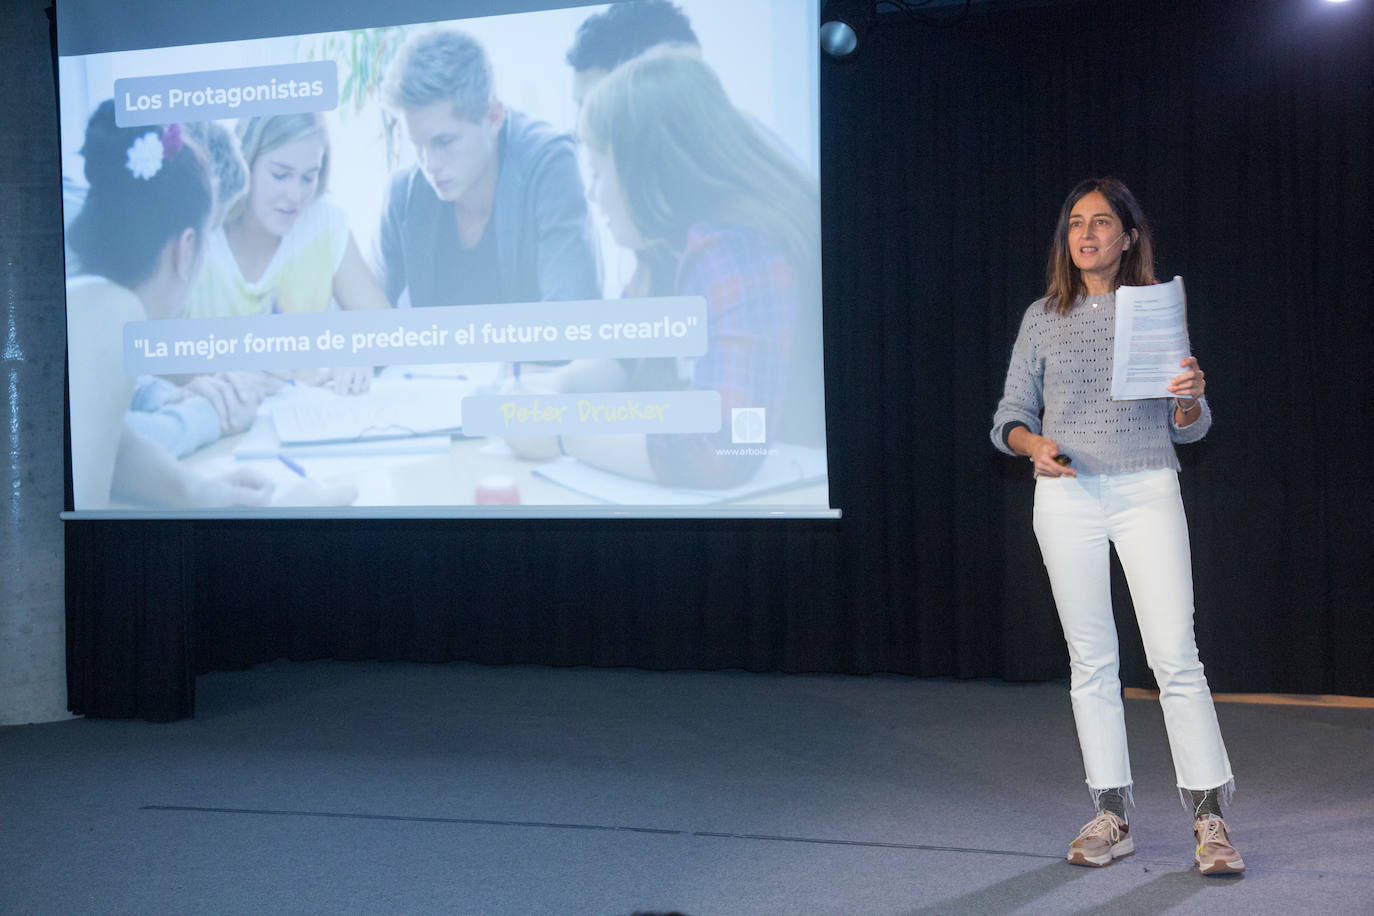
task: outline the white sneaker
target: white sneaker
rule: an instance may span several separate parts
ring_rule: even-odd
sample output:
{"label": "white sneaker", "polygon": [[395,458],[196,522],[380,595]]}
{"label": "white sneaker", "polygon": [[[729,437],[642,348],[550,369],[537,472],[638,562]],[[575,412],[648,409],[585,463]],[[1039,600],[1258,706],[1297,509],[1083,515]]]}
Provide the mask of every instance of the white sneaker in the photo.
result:
{"label": "white sneaker", "polygon": [[1195,821],[1194,834],[1198,844],[1195,851],[1195,860],[1202,874],[1209,875],[1242,873],[1245,868],[1242,857],[1230,843],[1229,832],[1224,820],[1220,816],[1210,815]]}
{"label": "white sneaker", "polygon": [[1071,844],[1066,858],[1069,863],[1083,866],[1104,867],[1116,859],[1131,855],[1134,850],[1133,840],[1129,833],[1129,828],[1119,816],[1109,811],[1104,811],[1084,825],[1078,836]]}

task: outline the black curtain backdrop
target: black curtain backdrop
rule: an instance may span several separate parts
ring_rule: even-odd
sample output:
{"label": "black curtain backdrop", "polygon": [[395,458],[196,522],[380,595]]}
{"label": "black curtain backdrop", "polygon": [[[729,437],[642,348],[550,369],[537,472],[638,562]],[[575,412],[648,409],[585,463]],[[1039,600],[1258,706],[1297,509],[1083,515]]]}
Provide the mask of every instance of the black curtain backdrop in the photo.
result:
{"label": "black curtain backdrop", "polygon": [[[1374,337],[1364,255],[1374,242],[1369,172],[1374,165],[1374,31],[1367,5],[1268,0],[1183,4],[1138,0],[987,11],[950,30],[888,16],[855,61],[822,64],[826,364],[832,498],[842,521],[630,521],[86,522],[67,525],[72,708],[85,714],[169,718],[189,713],[194,674],[285,657],[847,672],[1041,679],[1067,674],[1064,648],[1030,524],[1032,484],[1027,465],[994,452],[987,434],[1020,314],[1043,289],[1043,263],[1059,202],[1079,178],[1112,173],[1131,185],[1155,223],[1159,276],[1185,276],[1195,352],[1205,370],[1217,422],[1205,442],[1180,450],[1193,542],[1199,643],[1214,689],[1374,695],[1374,615],[1370,614],[1371,371]],[[1151,686],[1119,571],[1116,587],[1125,683]],[[179,668],[149,673],[179,648]]]}

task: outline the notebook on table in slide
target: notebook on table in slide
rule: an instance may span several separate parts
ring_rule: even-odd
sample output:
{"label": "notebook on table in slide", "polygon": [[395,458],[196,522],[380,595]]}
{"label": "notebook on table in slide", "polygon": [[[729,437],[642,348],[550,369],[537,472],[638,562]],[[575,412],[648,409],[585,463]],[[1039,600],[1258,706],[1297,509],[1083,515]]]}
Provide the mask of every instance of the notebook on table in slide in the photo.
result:
{"label": "notebook on table in slide", "polygon": [[472,392],[473,385],[460,381],[438,380],[393,380],[380,378],[373,381],[371,391],[359,396],[335,395],[331,392],[320,392],[327,397],[291,398],[271,407],[271,415],[278,439],[284,444],[347,442],[457,433],[462,428],[462,398]]}

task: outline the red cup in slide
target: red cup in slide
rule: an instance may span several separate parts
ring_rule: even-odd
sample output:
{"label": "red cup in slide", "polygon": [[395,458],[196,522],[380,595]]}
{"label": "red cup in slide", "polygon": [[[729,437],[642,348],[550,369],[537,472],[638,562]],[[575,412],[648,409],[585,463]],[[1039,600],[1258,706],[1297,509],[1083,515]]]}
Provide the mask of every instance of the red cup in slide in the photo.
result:
{"label": "red cup in slide", "polygon": [[512,478],[504,475],[494,475],[482,479],[477,484],[473,500],[475,505],[519,505],[521,502],[519,490]]}

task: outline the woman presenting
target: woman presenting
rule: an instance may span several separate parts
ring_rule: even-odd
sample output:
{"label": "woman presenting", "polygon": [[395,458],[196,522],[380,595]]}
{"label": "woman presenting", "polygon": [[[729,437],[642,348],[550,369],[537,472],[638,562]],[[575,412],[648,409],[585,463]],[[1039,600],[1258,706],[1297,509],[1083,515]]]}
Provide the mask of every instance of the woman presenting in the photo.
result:
{"label": "woman presenting", "polygon": [[1245,868],[1222,819],[1221,803],[1234,788],[1234,779],[1195,642],[1190,551],[1186,521],[1179,491],[1174,444],[1199,441],[1212,423],[1197,359],[1185,358],[1168,386],[1169,398],[1122,401],[1110,400],[1116,288],[1155,283],[1150,232],[1138,202],[1120,181],[1106,178],[1080,182],[1062,206],[1049,257],[1046,295],[1029,306],[1021,324],[991,434],[996,448],[1032,460],[1035,476],[1034,528],[1049,577],[1070,656],[1072,708],[1096,815],[1070,844],[1068,862],[1100,867],[1135,851],[1125,812],[1132,788],[1109,579],[1109,542],[1114,544],[1127,578],[1147,658],[1156,678],[1180,794],[1194,818],[1195,860],[1203,874],[1236,873]]}

